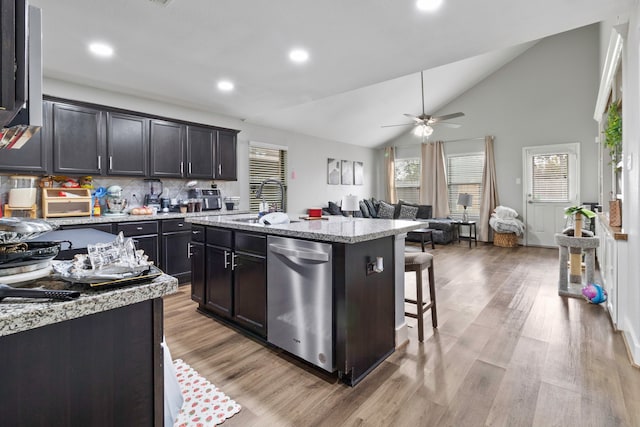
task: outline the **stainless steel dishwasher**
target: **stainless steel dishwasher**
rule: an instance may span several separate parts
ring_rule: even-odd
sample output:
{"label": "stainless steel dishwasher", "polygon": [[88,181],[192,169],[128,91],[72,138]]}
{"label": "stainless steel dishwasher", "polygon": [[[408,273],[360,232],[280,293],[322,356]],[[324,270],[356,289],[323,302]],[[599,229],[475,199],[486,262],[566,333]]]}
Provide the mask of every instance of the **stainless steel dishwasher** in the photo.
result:
{"label": "stainless steel dishwasher", "polygon": [[332,258],[332,246],[328,244],[296,239],[268,236],[267,273],[267,341],[329,372],[334,372],[333,325]]}

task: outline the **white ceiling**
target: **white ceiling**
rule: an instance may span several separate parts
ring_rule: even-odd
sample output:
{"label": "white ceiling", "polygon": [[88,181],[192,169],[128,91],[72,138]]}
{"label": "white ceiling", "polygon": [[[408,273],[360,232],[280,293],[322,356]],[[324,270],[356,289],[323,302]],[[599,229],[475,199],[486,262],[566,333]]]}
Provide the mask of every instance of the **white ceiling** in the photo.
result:
{"label": "white ceiling", "polygon": [[[166,7],[149,0],[29,0],[43,10],[44,74],[48,77],[190,107],[331,140],[372,147],[380,145],[403,132],[404,128],[380,128],[385,124],[406,123],[403,113],[421,113],[419,70],[425,70],[426,113],[433,113],[525,50],[540,38],[624,14],[634,0],[493,0],[477,1],[445,0],[442,9],[432,14],[417,11],[414,0],[172,0]],[[109,61],[89,56],[87,46],[93,40],[112,43],[116,53]],[[292,47],[305,47],[311,54],[306,64],[292,64],[286,56]],[[215,84],[221,78],[231,79],[236,87],[232,93],[220,93]]]}

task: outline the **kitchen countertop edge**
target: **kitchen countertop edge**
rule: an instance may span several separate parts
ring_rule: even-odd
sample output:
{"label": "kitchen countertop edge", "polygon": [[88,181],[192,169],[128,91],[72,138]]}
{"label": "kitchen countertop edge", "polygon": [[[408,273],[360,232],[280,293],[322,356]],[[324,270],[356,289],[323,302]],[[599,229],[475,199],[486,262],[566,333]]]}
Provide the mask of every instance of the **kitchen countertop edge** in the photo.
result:
{"label": "kitchen countertop edge", "polygon": [[118,308],[175,293],[178,288],[178,280],[171,276],[164,274],[148,283],[132,286],[101,290],[92,290],[82,293],[79,298],[69,301],[57,301],[25,299],[21,300],[6,300],[0,303],[0,336],[5,336],[52,324]]}
{"label": "kitchen countertop edge", "polygon": [[[353,244],[404,233],[423,227],[425,223],[407,220],[365,219],[361,218],[331,217],[327,220],[301,221],[293,223],[267,226],[233,221],[248,216],[244,215],[231,219],[216,215],[212,215],[205,217],[187,218],[187,221],[197,225],[210,226],[261,233],[271,235],[314,240],[337,243]],[[317,223],[323,221],[318,225],[323,226],[326,221],[338,226],[335,231],[303,229],[310,228],[312,224]],[[362,226],[363,230],[359,231],[348,230],[351,224]]]}
{"label": "kitchen countertop edge", "polygon": [[[184,213],[174,212],[164,213],[160,213],[153,215],[124,215],[118,216],[114,215],[110,216],[106,215],[98,216],[73,217],[57,218],[45,218],[46,221],[59,226],[72,225],[85,225],[105,223],[142,221],[172,219],[188,219],[196,217],[208,216],[212,215],[211,211],[201,211],[203,212]],[[248,211],[236,210],[232,211],[222,210],[217,212],[213,215],[230,215],[245,214],[249,213]]]}

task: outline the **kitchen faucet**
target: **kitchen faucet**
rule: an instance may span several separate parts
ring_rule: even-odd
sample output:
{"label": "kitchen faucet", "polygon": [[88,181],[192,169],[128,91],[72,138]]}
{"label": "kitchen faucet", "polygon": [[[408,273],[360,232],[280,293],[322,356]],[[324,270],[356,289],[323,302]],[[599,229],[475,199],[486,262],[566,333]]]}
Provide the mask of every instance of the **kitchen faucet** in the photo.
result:
{"label": "kitchen faucet", "polygon": [[[283,185],[281,181],[274,179],[270,178],[263,181],[262,181],[259,188],[256,192],[256,198],[262,198],[263,205],[264,203],[265,205],[265,200],[263,194],[263,189],[264,185],[269,183],[276,184],[278,185],[280,189],[281,201],[280,209],[283,210],[284,208],[284,189]],[[276,211],[278,210],[276,206]]]}

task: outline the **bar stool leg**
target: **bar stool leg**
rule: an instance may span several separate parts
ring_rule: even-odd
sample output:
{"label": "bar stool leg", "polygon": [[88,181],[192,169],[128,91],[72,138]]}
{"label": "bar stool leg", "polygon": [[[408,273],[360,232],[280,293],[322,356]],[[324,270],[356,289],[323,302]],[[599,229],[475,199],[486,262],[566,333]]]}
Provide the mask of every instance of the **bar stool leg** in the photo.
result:
{"label": "bar stool leg", "polygon": [[431,305],[430,309],[431,309],[432,322],[433,328],[437,328],[438,324],[437,317],[436,305],[435,284],[434,268],[432,266],[428,268],[429,282],[429,289]]}
{"label": "bar stool leg", "polygon": [[418,334],[419,342],[423,342],[424,336],[424,314],[422,282],[422,269],[418,268],[416,272],[416,280],[417,284],[416,295],[416,310],[418,326]]}

